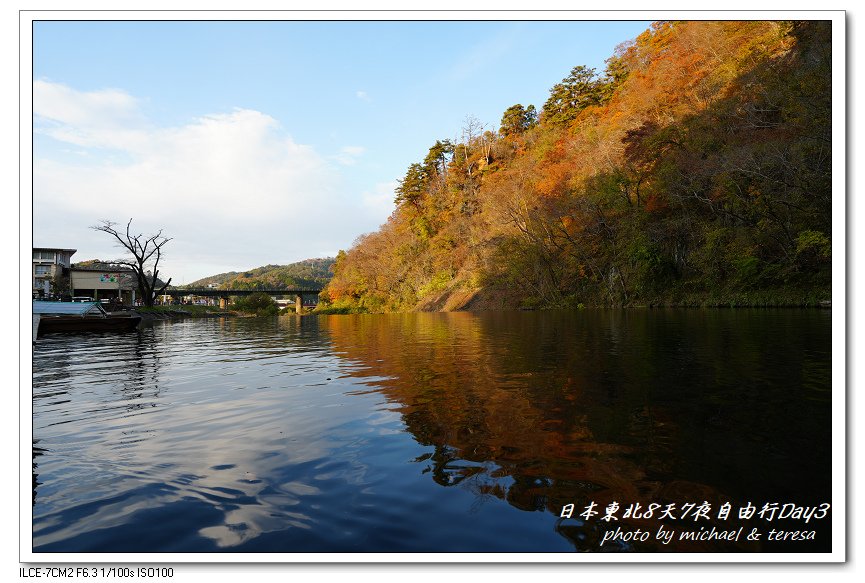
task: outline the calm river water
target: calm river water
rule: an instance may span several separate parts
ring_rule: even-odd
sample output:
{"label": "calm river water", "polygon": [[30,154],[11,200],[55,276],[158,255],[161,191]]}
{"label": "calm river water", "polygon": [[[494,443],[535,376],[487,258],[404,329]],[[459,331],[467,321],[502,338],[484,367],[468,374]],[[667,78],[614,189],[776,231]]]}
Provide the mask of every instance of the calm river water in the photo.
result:
{"label": "calm river water", "polygon": [[[586,310],[578,312],[519,312],[285,317],[277,319],[212,319],[157,323],[130,334],[48,335],[33,347],[33,547],[36,552],[570,552],[577,551],[714,552],[821,552],[831,550],[831,511],[823,519],[739,519],[739,508],[777,502],[809,507],[831,502],[831,331],[829,310]],[[811,532],[814,540],[766,541],[770,529]],[[683,532],[709,533],[717,533],[709,540],[676,540]],[[716,535],[742,527],[745,532],[731,542]],[[668,544],[656,538],[660,527],[677,534]],[[745,540],[752,527],[765,534],[758,542]],[[575,504],[572,518],[559,517],[566,504]],[[605,510],[615,502],[620,508],[605,522]],[[718,516],[726,502],[732,510],[726,521]],[[579,516],[592,503],[599,515]],[[648,540],[637,540],[637,531],[652,532]]]}

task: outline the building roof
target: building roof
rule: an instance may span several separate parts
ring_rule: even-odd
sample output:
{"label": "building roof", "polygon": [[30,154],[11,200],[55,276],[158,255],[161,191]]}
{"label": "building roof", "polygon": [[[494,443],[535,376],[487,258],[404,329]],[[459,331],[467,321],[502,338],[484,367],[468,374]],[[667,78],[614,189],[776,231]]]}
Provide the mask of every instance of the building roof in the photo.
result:
{"label": "building roof", "polygon": [[69,268],[71,271],[82,272],[121,273],[129,273],[134,274],[135,272],[131,268],[118,266],[104,265],[93,267],[89,266],[85,267],[77,267],[73,266]]}
{"label": "building roof", "polygon": [[64,252],[68,252],[71,254],[77,253],[77,249],[55,248],[32,247],[33,251],[45,251]]}
{"label": "building roof", "polygon": [[98,302],[77,302],[73,303],[69,302],[33,301],[33,314],[48,315],[77,315],[82,316],[89,313],[104,313],[104,310]]}

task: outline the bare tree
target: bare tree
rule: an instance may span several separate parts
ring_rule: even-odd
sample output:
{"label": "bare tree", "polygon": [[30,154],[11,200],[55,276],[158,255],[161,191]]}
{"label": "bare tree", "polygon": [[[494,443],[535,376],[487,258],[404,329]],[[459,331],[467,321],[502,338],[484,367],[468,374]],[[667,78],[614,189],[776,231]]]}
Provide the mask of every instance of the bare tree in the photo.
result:
{"label": "bare tree", "polygon": [[485,125],[477,118],[468,114],[463,121],[462,134],[463,146],[467,175],[472,177],[472,163],[469,154],[469,149],[474,147],[477,137],[482,134]]}
{"label": "bare tree", "polygon": [[171,277],[163,284],[158,278],[158,272],[159,263],[162,257],[162,247],[172,239],[163,236],[161,228],[157,233],[146,237],[142,234],[132,234],[131,229],[132,218],[123,232],[115,228],[119,224],[106,220],[101,220],[99,225],[90,227],[94,230],[104,232],[115,238],[121,247],[133,257],[114,260],[112,263],[129,267],[135,275],[144,305],[151,308],[154,304],[155,298],[162,294],[171,282]]}

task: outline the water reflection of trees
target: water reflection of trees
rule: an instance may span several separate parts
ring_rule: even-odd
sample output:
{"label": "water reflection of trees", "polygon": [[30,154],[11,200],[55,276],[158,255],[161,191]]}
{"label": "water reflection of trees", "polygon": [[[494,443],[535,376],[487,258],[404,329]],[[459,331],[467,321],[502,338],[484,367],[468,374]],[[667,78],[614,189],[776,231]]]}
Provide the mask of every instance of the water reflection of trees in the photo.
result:
{"label": "water reflection of trees", "polygon": [[[784,477],[797,469],[810,474],[803,489],[786,493],[828,498],[829,467],[812,457],[792,465],[789,458],[799,447],[825,454],[829,445],[828,403],[815,403],[802,379],[820,376],[828,327],[814,326],[806,333],[777,338],[778,327],[799,325],[782,315],[745,317],[696,312],[668,316],[661,312],[609,312],[521,314],[422,314],[321,318],[336,351],[355,363],[351,375],[376,378],[376,390],[398,406],[408,431],[433,452],[415,460],[441,486],[471,489],[481,503],[493,496],[525,511],[544,510],[558,515],[564,504],[573,503],[579,508],[594,500],[601,508],[612,502],[709,502],[716,508],[737,496],[784,495]],[[597,538],[598,524],[567,519],[556,528],[579,549]],[[791,404],[808,397],[813,408],[806,415],[791,406],[777,409],[780,389]],[[631,527],[657,528],[657,521],[625,520]],[[782,475],[766,482],[768,472],[780,470]],[[811,433],[807,444],[798,432],[801,428]],[[689,541],[687,550],[706,550]]]}

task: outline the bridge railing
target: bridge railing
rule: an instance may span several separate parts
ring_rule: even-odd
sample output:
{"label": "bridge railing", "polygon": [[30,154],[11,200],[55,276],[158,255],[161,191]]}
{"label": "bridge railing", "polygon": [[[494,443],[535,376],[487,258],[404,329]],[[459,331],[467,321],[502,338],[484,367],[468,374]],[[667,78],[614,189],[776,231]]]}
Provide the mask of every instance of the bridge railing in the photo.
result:
{"label": "bridge railing", "polygon": [[199,289],[169,289],[164,291],[162,295],[168,295],[174,297],[191,295],[195,296],[212,297],[246,296],[255,293],[263,293],[274,296],[285,295],[307,295],[318,294],[323,290],[319,288],[302,288],[280,289],[257,289],[247,290],[204,288]]}

